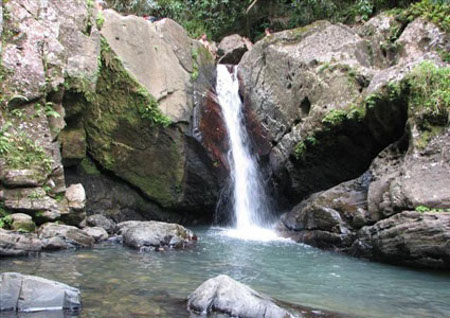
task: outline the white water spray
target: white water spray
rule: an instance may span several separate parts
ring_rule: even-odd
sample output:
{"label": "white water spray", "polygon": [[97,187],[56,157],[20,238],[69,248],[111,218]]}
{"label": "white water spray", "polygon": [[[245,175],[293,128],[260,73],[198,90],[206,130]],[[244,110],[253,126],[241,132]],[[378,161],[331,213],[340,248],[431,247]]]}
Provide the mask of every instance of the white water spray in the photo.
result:
{"label": "white water spray", "polygon": [[217,94],[229,136],[230,152],[229,156],[231,175],[234,191],[234,210],[236,222],[236,228],[227,232],[233,236],[247,239],[268,240],[276,238],[275,233],[271,230],[270,209],[256,161],[251,155],[249,148],[250,143],[247,132],[243,124],[242,111],[241,112],[242,104],[239,94],[239,86],[236,67],[230,72],[226,65],[217,65],[217,84],[216,88]]}

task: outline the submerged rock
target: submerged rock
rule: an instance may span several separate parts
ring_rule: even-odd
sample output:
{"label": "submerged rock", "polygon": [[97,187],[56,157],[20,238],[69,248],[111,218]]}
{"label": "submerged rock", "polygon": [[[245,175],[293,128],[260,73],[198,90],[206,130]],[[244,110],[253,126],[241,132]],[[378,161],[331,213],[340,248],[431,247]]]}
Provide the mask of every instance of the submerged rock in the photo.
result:
{"label": "submerged rock", "polygon": [[188,298],[188,311],[198,314],[223,313],[233,317],[258,318],[260,317],[271,318],[285,318],[294,317],[291,313],[275,304],[275,302],[270,298],[255,291],[247,286],[240,283],[225,275],[220,275],[206,281],[195,290]]}
{"label": "submerged rock", "polygon": [[32,254],[42,251],[43,245],[39,239],[36,234],[28,233],[24,233],[0,229],[0,257],[11,256],[20,256]]}
{"label": "submerged rock", "polygon": [[123,236],[124,244],[137,249],[148,248],[183,248],[194,244],[197,238],[191,231],[178,224],[152,221],[145,222],[137,221],[126,221],[118,224],[119,231]]}
{"label": "submerged rock", "polygon": [[3,273],[0,277],[0,293],[1,297],[0,308],[0,312],[10,311],[17,312],[27,312],[60,311],[66,311],[74,313],[79,312],[81,308],[81,295],[80,290],[65,284],[35,276],[25,275],[18,273]]}

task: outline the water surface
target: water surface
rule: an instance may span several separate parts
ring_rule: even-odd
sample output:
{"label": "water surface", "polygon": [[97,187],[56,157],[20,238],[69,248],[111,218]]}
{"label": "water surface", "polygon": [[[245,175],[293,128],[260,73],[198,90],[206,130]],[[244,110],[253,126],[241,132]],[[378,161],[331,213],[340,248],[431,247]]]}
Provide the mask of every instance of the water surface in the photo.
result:
{"label": "water surface", "polygon": [[102,244],[93,249],[45,253],[37,257],[0,259],[1,271],[15,271],[61,281],[81,289],[83,301],[82,317],[108,318],[119,317],[188,317],[183,300],[204,281],[219,274],[225,274],[258,290],[281,300],[307,306],[343,313],[350,316],[365,317],[448,317],[450,312],[450,273],[426,272],[364,261],[281,240],[268,242],[246,241],[226,236],[222,229],[196,228],[195,232],[200,236],[197,247],[183,251],[153,252],[142,253],[117,244]]}

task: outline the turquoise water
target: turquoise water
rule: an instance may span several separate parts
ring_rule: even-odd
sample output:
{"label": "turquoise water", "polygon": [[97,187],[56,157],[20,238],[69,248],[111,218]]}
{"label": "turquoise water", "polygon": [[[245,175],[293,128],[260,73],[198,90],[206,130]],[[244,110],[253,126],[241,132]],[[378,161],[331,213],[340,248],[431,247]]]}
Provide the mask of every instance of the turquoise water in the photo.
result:
{"label": "turquoise water", "polygon": [[183,300],[204,281],[219,274],[225,274],[258,290],[281,300],[298,304],[342,313],[349,316],[366,317],[450,317],[450,273],[426,272],[364,261],[285,241],[258,242],[241,240],[225,236],[221,229],[193,228],[199,237],[198,245],[191,250],[143,253],[112,243],[99,245],[95,249],[44,253],[37,257],[4,259],[0,261],[1,271],[15,271],[57,280],[80,288],[83,296],[83,317],[188,317]]}

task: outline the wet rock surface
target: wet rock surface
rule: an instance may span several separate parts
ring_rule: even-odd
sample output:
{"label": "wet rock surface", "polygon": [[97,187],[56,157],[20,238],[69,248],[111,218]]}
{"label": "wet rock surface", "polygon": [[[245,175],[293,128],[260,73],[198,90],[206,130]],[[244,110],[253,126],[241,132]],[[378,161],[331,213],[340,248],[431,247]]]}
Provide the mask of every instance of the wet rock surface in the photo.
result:
{"label": "wet rock surface", "polygon": [[225,275],[220,275],[208,280],[197,288],[188,298],[188,310],[194,313],[201,314],[206,314],[219,313],[226,314],[233,317],[242,317],[255,318],[259,317],[276,318],[285,318],[294,317],[291,313],[275,304],[273,300],[236,281]]}
{"label": "wet rock surface", "polygon": [[50,312],[59,311],[62,316],[63,312],[78,313],[81,309],[81,295],[80,290],[65,284],[35,276],[25,275],[18,273],[2,273],[0,277],[0,293],[1,297],[0,308],[0,312],[7,314],[7,312]]}

